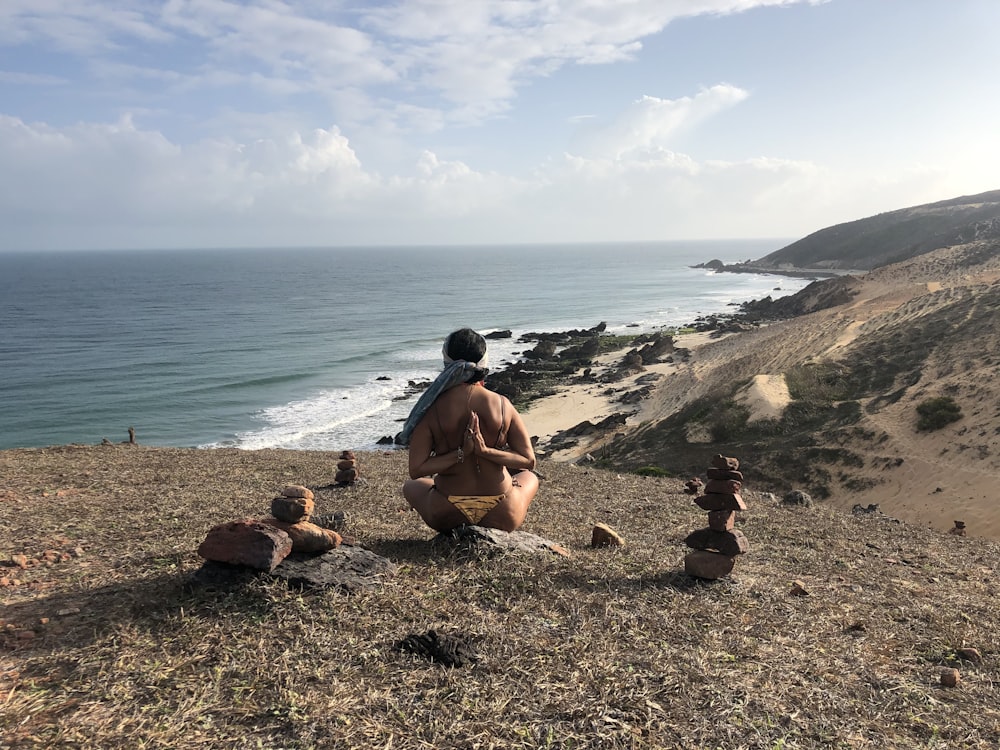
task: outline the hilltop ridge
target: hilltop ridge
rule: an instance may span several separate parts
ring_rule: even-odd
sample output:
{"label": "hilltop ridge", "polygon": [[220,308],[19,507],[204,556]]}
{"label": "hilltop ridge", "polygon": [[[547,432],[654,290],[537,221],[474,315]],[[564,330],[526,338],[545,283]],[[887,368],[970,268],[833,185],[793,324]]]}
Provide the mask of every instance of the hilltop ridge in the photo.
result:
{"label": "hilltop ridge", "polygon": [[842,269],[870,270],[905,260],[940,248],[1000,238],[1000,189],[975,195],[960,197],[897,210],[824,228],[755,261],[750,265],[758,269],[789,270],[806,268],[831,270]]}

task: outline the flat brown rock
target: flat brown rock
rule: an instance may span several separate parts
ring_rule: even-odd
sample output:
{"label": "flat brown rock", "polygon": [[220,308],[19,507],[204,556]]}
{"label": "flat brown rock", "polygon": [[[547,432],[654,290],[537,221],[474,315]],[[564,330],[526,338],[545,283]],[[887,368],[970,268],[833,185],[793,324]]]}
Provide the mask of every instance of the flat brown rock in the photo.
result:
{"label": "flat brown rock", "polygon": [[685,555],[685,574],[708,580],[714,580],[726,576],[733,570],[735,563],[734,558],[719,553],[702,550],[698,550]]}
{"label": "flat brown rock", "polygon": [[704,493],[739,493],[742,488],[742,482],[734,479],[710,479],[704,486]]}
{"label": "flat brown rock", "polygon": [[718,511],[709,511],[708,516],[709,528],[716,531],[731,531],[734,527],[736,512],[731,510],[720,510]]}
{"label": "flat brown rock", "polygon": [[734,480],[742,482],[744,478],[743,474],[739,471],[733,470],[725,470],[712,467],[707,469],[706,473],[707,479]]}
{"label": "flat brown rock", "polygon": [[289,535],[293,543],[292,552],[313,553],[325,552],[340,546],[341,538],[337,532],[306,521],[290,523],[276,519],[264,519],[263,522],[282,530]]}
{"label": "flat brown rock", "polygon": [[218,525],[212,528],[198,549],[198,554],[206,560],[249,567],[270,572],[292,551],[292,541],[288,534],[273,526],[257,521],[246,519]]}
{"label": "flat brown rock", "polygon": [[710,528],[705,528],[693,532],[686,537],[684,541],[687,546],[697,550],[708,550],[715,551],[728,556],[734,556],[746,553],[749,549],[749,544],[744,534],[736,529],[728,531],[716,531]]}
{"label": "flat brown rock", "polygon": [[740,494],[736,493],[707,493],[696,498],[694,501],[701,509],[709,511],[717,511],[728,510],[739,511],[746,510],[747,507]]}
{"label": "flat brown rock", "polygon": [[359,477],[359,471],[355,468],[349,468],[345,469],[338,469],[334,478],[335,483],[340,484],[351,484],[357,481]]}
{"label": "flat brown rock", "polygon": [[294,498],[299,498],[314,499],[314,493],[307,487],[300,485],[288,485],[283,489],[281,494],[285,497]]}

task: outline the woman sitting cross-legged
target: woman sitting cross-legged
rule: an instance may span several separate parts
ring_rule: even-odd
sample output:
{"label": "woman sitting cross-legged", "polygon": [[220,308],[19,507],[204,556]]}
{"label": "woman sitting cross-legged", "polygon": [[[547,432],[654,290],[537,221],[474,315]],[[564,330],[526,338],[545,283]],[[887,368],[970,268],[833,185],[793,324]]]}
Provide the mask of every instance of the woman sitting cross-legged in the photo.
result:
{"label": "woman sitting cross-legged", "polygon": [[409,445],[409,479],[403,485],[403,496],[433,530],[446,531],[468,523],[513,532],[522,525],[540,484],[533,470],[536,462],[531,442],[521,418],[508,399],[483,387],[488,370],[486,340],[472,329],[464,328],[449,334],[443,345],[445,369],[415,405],[398,439],[401,443]]}

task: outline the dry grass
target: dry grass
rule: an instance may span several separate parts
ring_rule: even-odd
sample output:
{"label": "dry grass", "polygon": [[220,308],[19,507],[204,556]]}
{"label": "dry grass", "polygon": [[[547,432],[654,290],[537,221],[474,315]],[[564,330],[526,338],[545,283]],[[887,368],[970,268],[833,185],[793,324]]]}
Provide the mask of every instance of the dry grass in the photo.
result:
{"label": "dry grass", "polygon": [[[542,463],[543,487],[525,529],[569,546],[573,556],[520,555],[477,560],[443,556],[426,544],[432,535],[404,505],[398,490],[406,472],[404,453],[361,454],[363,485],[318,491],[317,512],[347,511],[349,535],[399,564],[399,573],[374,592],[353,595],[291,590],[279,582],[258,579],[231,589],[187,588],[184,581],[201,564],[195,550],[211,525],[240,517],[266,515],[271,497],[288,482],[323,487],[331,482],[336,453],[71,446],[0,452],[0,562],[24,553],[30,565],[0,569],[20,583],[3,588],[5,633],[0,658],[0,747],[145,748],[502,748],[995,748],[1000,746],[1000,588],[997,581],[998,544],[940,534],[877,517],[854,518],[823,507],[787,508],[760,492],[748,492],[750,507],[738,523],[753,545],[729,579],[711,584],[683,575],[683,536],[706,523],[679,481]],[[473,636],[480,659],[470,667],[449,669],[391,649],[394,640],[429,629]],[[622,550],[590,550],[590,528],[597,521],[612,525],[629,541]],[[951,690],[938,684],[942,666],[959,666],[963,680]],[[978,648],[982,662],[958,661],[958,648]],[[790,596],[793,579],[804,581],[809,596]]]}

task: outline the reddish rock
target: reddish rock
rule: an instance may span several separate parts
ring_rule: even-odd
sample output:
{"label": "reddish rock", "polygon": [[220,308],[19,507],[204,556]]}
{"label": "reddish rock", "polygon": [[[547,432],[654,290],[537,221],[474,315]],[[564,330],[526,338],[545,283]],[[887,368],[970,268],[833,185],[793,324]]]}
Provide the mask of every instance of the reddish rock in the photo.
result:
{"label": "reddish rock", "polygon": [[336,484],[353,484],[359,479],[359,471],[355,468],[348,468],[346,469],[342,469],[337,471],[334,479]]}
{"label": "reddish rock", "polygon": [[289,498],[303,498],[313,500],[314,496],[313,492],[307,487],[299,485],[288,485],[282,491],[282,496]]}
{"label": "reddish rock", "polygon": [[742,482],[744,478],[743,474],[739,471],[713,468],[707,468],[706,475],[708,479],[730,480],[734,480]]}
{"label": "reddish rock", "polygon": [[709,528],[704,528],[691,533],[684,540],[688,547],[698,550],[712,550],[731,557],[746,553],[749,549],[749,544],[744,534],[735,528],[729,531],[716,531]]}
{"label": "reddish rock", "polygon": [[711,468],[734,471],[739,469],[740,464],[738,458],[727,457],[717,453],[710,461]]}
{"label": "reddish rock", "polygon": [[942,668],[940,675],[940,683],[945,687],[956,687],[960,681],[960,674],[959,670],[952,668]]}
{"label": "reddish rock", "polygon": [[294,523],[302,521],[308,521],[315,507],[314,500],[309,498],[281,496],[273,499],[271,505],[271,513],[276,519],[289,523]]}
{"label": "reddish rock", "polygon": [[956,654],[959,658],[971,662],[978,663],[982,661],[982,654],[978,649],[970,647],[958,648]]}
{"label": "reddish rock", "polygon": [[685,488],[684,493],[692,495],[697,495],[701,493],[704,483],[698,478],[696,477],[689,480],[685,483]]}
{"label": "reddish rock", "polygon": [[624,546],[624,540],[618,533],[609,526],[602,523],[598,523],[593,527],[591,545],[592,548],[608,547],[619,547]]}
{"label": "reddish rock", "polygon": [[714,580],[726,576],[734,569],[734,558],[719,553],[702,550],[698,550],[685,555],[685,572],[689,575],[709,580]]}
{"label": "reddish rock", "polygon": [[733,510],[745,511],[747,507],[740,494],[736,493],[722,494],[724,493],[714,493],[712,494],[706,494],[695,498],[694,502],[701,508],[708,511]]}
{"label": "reddish rock", "polygon": [[289,523],[276,519],[264,519],[263,523],[267,524],[283,531],[291,538],[293,552],[313,553],[324,552],[338,547],[342,540],[338,533],[330,529],[323,528],[315,524],[307,522]]}
{"label": "reddish rock", "polygon": [[337,462],[336,466],[338,470],[343,470],[354,469],[356,465],[356,461],[353,459],[343,459]]}
{"label": "reddish rock", "polygon": [[709,528],[715,531],[731,531],[734,527],[736,512],[731,510],[720,510],[718,511],[709,511],[708,516]]}
{"label": "reddish rock", "polygon": [[950,534],[958,536],[967,536],[967,530],[965,522],[959,520],[955,520],[954,523],[955,524],[953,528],[949,530]]}
{"label": "reddish rock", "polygon": [[732,479],[728,480],[716,479],[712,479],[707,482],[704,489],[705,493],[713,493],[728,494],[739,493],[742,488],[742,482]]}
{"label": "reddish rock", "polygon": [[28,567],[29,562],[27,556],[23,554],[15,554],[11,556],[11,561],[14,566],[24,569]]}
{"label": "reddish rock", "polygon": [[342,459],[346,459],[353,460],[357,457],[354,452],[350,450],[346,450],[341,452],[340,457]]}
{"label": "reddish rock", "polygon": [[198,549],[198,554],[208,560],[236,565],[242,565],[270,572],[292,551],[292,541],[287,533],[271,525],[247,519],[218,525],[212,528]]}

